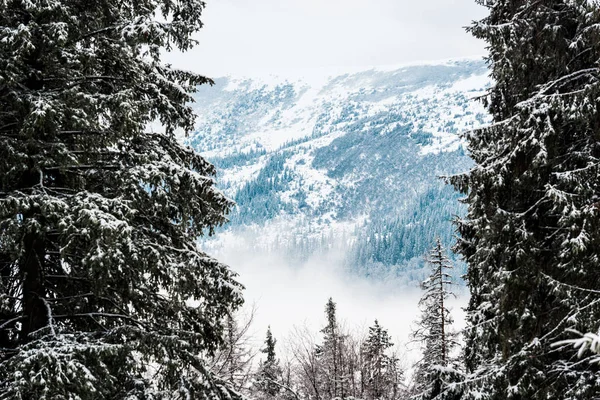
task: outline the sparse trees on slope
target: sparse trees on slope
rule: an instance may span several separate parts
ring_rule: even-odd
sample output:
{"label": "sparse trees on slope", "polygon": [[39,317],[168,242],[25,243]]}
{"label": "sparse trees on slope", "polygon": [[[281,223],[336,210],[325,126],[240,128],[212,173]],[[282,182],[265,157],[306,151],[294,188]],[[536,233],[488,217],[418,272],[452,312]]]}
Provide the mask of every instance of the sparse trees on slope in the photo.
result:
{"label": "sparse trees on slope", "polygon": [[[190,36],[201,27],[202,1],[122,0],[89,1],[67,0],[59,1],[1,1],[0,27],[0,282],[0,399],[130,399],[225,398],[234,394],[207,370],[199,355],[213,352],[222,341],[222,318],[242,303],[240,288],[229,268],[199,251],[195,239],[224,222],[232,203],[213,187],[214,168],[192,150],[181,146],[175,139],[175,130],[191,131],[195,117],[188,104],[197,85],[210,82],[206,78],[161,64],[161,49],[189,49],[194,43]],[[151,133],[145,129],[151,121],[159,121],[165,129]]]}
{"label": "sparse trees on slope", "polygon": [[458,373],[454,368],[451,352],[457,344],[456,335],[452,330],[453,320],[447,304],[447,299],[454,295],[450,288],[452,284],[450,272],[452,265],[446,255],[440,240],[437,238],[435,247],[431,251],[426,260],[431,267],[431,275],[421,284],[424,293],[419,302],[421,313],[420,318],[417,322],[417,327],[413,334],[414,339],[424,345],[422,360],[418,361],[414,379],[415,385],[414,391],[420,399],[447,399],[458,398],[458,394],[446,384],[458,377]]}
{"label": "sparse trees on slope", "polygon": [[490,15],[470,28],[475,36],[487,41],[492,76],[495,81],[487,103],[494,120],[493,125],[467,134],[471,154],[476,164],[468,175],[453,178],[453,183],[467,193],[468,216],[458,224],[462,238],[457,247],[468,263],[468,284],[472,293],[468,308],[465,357],[469,376],[464,399],[589,399],[599,397],[598,367],[576,359],[574,355],[551,348],[550,344],[564,338],[566,327],[583,332],[596,331],[600,320],[598,250],[600,246],[600,162],[600,82],[600,7],[596,0],[494,0],[480,2],[488,7]]}

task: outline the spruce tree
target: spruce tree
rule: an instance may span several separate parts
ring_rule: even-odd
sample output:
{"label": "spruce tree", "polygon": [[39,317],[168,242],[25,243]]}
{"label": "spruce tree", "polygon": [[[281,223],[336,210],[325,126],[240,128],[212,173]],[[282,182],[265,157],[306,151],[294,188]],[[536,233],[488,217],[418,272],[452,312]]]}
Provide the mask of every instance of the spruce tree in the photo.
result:
{"label": "spruce tree", "polygon": [[486,100],[494,124],[466,134],[475,165],[468,174],[453,178],[453,183],[467,194],[468,215],[457,223],[461,236],[457,248],[468,264],[467,280],[471,293],[467,319],[465,361],[469,376],[465,384],[465,399],[591,399],[600,396],[599,368],[576,358],[574,353],[552,348],[551,344],[567,337],[567,327],[582,332],[596,331],[600,320],[600,305],[597,294],[600,287],[599,249],[600,245],[600,163],[599,63],[600,55],[600,7],[596,0],[482,0],[490,15],[469,28],[475,36],[487,41],[493,85]]}
{"label": "spruce tree", "polygon": [[374,325],[370,327],[368,336],[362,346],[363,372],[366,376],[362,377],[365,381],[365,399],[371,400],[382,399],[394,399],[397,397],[402,374],[399,368],[399,359],[393,355],[388,354],[388,350],[393,344],[387,330],[381,327],[376,319]]}
{"label": "spruce tree", "polygon": [[576,338],[568,339],[555,343],[555,346],[571,345],[578,350],[578,355],[581,359],[589,350],[596,355],[593,357],[588,357],[587,360],[590,364],[600,363],[600,332],[596,333],[583,333],[572,330],[569,330],[576,335]]}
{"label": "spruce tree", "polygon": [[[227,398],[232,393],[204,367],[200,354],[213,352],[222,341],[222,317],[241,305],[240,287],[229,268],[200,251],[195,240],[225,222],[232,203],[213,187],[214,167],[190,149],[176,142],[175,131],[190,132],[195,118],[189,103],[197,85],[211,82],[203,77],[162,64],[159,54],[165,49],[187,50],[195,43],[190,36],[202,26],[200,18],[204,5],[201,1],[131,0],[0,1],[0,297],[0,399],[132,399]],[[149,131],[148,125],[155,120],[162,128]]]}
{"label": "spruce tree", "polygon": [[340,327],[337,320],[336,309],[336,304],[330,297],[325,308],[325,313],[328,324],[320,331],[323,335],[323,341],[321,345],[317,346],[316,353],[319,360],[323,384],[322,393],[327,395],[329,399],[338,398],[345,398],[348,394],[347,389],[348,377],[346,374],[346,368],[344,360],[345,336],[340,331]]}
{"label": "spruce tree", "polygon": [[424,292],[419,302],[421,313],[417,326],[412,335],[414,339],[424,346],[422,359],[417,363],[414,382],[415,386],[413,390],[421,400],[430,399],[451,399],[459,397],[459,393],[449,384],[459,379],[460,374],[450,352],[457,346],[456,335],[452,329],[453,320],[446,300],[454,295],[450,288],[452,281],[450,271],[453,267],[445,253],[444,249],[439,238],[426,259],[431,268],[431,274],[421,285]]}
{"label": "spruce tree", "polygon": [[260,363],[256,377],[255,386],[257,390],[259,397],[265,399],[271,399],[276,398],[282,389],[282,385],[280,382],[282,375],[282,371],[277,358],[275,348],[276,340],[273,336],[269,327],[266,334],[265,346],[261,351],[266,355],[266,359]]}

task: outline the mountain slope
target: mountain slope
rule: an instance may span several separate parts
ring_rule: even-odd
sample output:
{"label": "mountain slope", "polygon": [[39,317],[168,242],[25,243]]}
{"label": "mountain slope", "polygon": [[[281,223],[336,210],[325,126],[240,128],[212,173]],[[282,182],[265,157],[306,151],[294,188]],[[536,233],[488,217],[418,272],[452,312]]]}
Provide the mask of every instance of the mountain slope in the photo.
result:
{"label": "mountain slope", "polygon": [[214,87],[201,88],[196,96],[199,119],[197,132],[186,140],[217,166],[219,186],[239,204],[225,230],[204,245],[219,248],[280,252],[299,262],[324,252],[339,251],[346,267],[365,275],[378,276],[402,275],[408,279],[419,279],[423,256],[438,235],[447,247],[453,242],[452,216],[464,213],[457,194],[436,177],[466,170],[471,164],[457,133],[482,125],[488,118],[481,104],[472,99],[482,93],[489,81],[485,64],[480,61],[464,60],[427,65],[420,65],[298,78],[218,78]]}

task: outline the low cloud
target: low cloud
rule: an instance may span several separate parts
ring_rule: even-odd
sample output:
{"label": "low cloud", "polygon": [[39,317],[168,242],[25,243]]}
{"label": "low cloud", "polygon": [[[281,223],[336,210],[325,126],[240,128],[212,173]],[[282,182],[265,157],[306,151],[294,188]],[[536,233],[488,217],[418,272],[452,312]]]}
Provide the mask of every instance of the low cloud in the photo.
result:
{"label": "low cloud", "polygon": [[[244,248],[245,239],[238,237],[210,253],[231,266],[239,275],[239,280],[245,287],[246,308],[256,307],[252,331],[255,345],[261,346],[268,325],[280,341],[289,337],[296,326],[306,327],[316,334],[325,324],[324,307],[328,298],[332,297],[337,304],[338,317],[351,332],[366,333],[376,319],[387,329],[401,353],[405,353],[411,362],[419,355],[415,345],[409,344],[411,328],[419,315],[418,302],[422,294],[416,283],[408,286],[401,280],[374,280],[352,274],[343,267],[343,253],[336,250],[324,255],[313,257],[301,264],[287,260],[285,256],[272,251]],[[464,313],[462,309],[468,302],[465,287],[457,287],[458,297],[449,301],[455,321],[454,329],[458,330],[464,328]]]}

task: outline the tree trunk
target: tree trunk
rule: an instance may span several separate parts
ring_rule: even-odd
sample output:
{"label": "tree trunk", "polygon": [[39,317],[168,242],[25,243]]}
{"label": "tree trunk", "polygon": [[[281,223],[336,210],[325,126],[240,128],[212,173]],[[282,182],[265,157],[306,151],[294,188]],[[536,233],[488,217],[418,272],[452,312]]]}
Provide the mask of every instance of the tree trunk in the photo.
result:
{"label": "tree trunk", "polygon": [[[11,274],[11,270],[14,266],[8,254],[2,253],[0,256],[0,292],[6,295],[10,295],[8,287],[9,281]],[[10,327],[6,326],[4,329],[0,329],[0,348],[11,348],[15,345],[11,340],[9,332]],[[0,310],[0,321],[5,321],[15,317],[14,310],[14,306],[11,300],[11,306],[4,310]]]}
{"label": "tree trunk", "polygon": [[44,300],[45,296],[45,289],[43,279],[43,267],[45,255],[44,240],[42,236],[38,233],[27,233],[24,238],[24,244],[25,252],[20,266],[23,279],[23,327],[21,331],[21,341],[25,343],[30,340],[29,335],[34,332],[48,325],[49,317]]}

